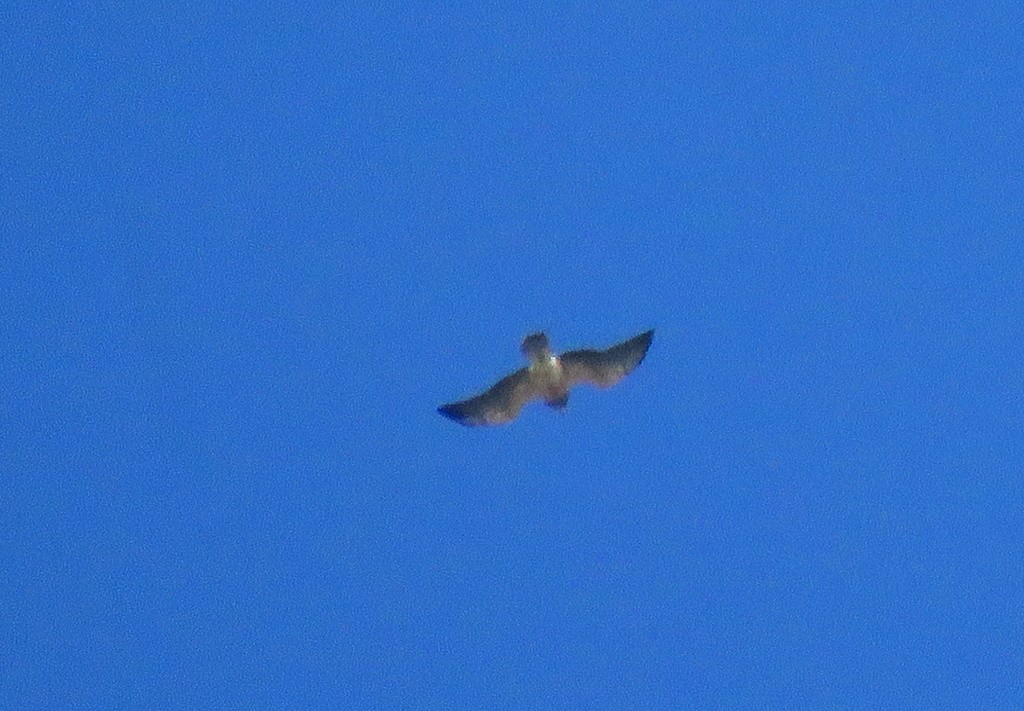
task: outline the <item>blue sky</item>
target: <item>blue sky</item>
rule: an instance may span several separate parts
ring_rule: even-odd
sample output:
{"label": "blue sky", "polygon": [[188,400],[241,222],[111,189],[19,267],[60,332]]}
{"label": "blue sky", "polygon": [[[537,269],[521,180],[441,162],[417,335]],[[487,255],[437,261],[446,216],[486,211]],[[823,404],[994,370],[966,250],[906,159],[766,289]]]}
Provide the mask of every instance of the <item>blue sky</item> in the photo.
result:
{"label": "blue sky", "polygon": [[[1024,538],[1022,322],[1024,311],[1024,13],[1016,3],[790,3],[532,4],[244,4],[67,6],[30,2],[5,9],[0,56],[0,314],[3,329],[0,449],[0,705],[4,708],[1018,708],[1024,705]],[[607,344],[655,327],[648,360],[613,392],[576,391],[563,415],[535,405],[504,429],[464,429],[436,415],[436,405],[477,391],[520,364],[519,339],[544,328],[558,349]]]}

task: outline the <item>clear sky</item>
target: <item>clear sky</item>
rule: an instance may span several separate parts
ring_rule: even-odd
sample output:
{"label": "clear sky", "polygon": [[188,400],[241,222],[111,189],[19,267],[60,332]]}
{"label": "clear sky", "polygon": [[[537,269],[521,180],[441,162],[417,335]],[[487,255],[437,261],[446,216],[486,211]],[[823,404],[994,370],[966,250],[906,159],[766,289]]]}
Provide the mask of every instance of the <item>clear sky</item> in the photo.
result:
{"label": "clear sky", "polygon": [[[1018,2],[942,3],[468,3],[13,3],[0,10],[0,414],[0,708],[1021,708],[1024,704],[1024,244],[1024,10]],[[522,336],[545,328],[557,349],[606,345],[651,328],[657,331],[644,365],[613,391],[577,390],[563,415],[535,405],[507,428],[465,429],[437,415],[436,405],[475,393],[520,364]]]}

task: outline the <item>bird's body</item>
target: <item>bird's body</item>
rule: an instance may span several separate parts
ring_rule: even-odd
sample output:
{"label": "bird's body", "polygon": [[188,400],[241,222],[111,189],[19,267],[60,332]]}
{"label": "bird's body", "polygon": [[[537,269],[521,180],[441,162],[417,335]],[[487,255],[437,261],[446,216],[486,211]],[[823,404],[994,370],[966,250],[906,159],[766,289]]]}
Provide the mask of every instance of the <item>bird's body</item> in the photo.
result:
{"label": "bird's body", "polygon": [[642,361],[651,343],[654,331],[648,331],[604,350],[583,350],[569,351],[559,356],[553,355],[544,332],[532,334],[524,339],[521,349],[530,362],[529,366],[507,376],[483,393],[469,399],[444,405],[437,409],[443,415],[465,425],[487,425],[504,424],[516,418],[524,404],[539,398],[550,406],[560,410],[566,407],[571,388],[584,382],[606,389],[618,382]]}

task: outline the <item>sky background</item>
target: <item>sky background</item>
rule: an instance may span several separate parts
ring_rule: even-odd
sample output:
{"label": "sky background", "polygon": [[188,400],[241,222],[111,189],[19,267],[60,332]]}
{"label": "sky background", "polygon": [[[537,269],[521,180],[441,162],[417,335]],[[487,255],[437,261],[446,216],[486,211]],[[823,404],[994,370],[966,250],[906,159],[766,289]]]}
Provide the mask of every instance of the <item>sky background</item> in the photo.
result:
{"label": "sky background", "polygon": [[[1024,704],[1024,12],[1018,2],[884,3],[366,3],[8,3],[0,12],[0,475],[0,708],[1021,708]],[[651,327],[657,331],[645,364],[613,391],[576,390],[564,415],[535,404],[507,428],[465,429],[437,415],[436,405],[475,393],[519,365],[522,336],[545,328],[557,349],[607,345]]]}

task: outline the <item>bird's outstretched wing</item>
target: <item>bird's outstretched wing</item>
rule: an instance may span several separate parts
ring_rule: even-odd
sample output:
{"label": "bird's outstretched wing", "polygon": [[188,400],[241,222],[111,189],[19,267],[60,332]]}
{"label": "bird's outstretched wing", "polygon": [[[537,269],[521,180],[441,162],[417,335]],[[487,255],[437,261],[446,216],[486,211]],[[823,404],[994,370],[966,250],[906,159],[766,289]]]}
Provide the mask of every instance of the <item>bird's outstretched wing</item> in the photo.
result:
{"label": "bird's outstretched wing", "polygon": [[589,383],[603,388],[612,387],[641,363],[651,343],[653,336],[653,329],[604,350],[584,350],[568,351],[560,356],[560,361],[565,371],[569,387],[582,383]]}
{"label": "bird's outstretched wing", "polygon": [[469,426],[503,424],[515,419],[524,405],[531,400],[542,395],[533,379],[528,368],[523,368],[502,379],[484,393],[468,399],[443,405],[437,409],[443,415],[461,424]]}

